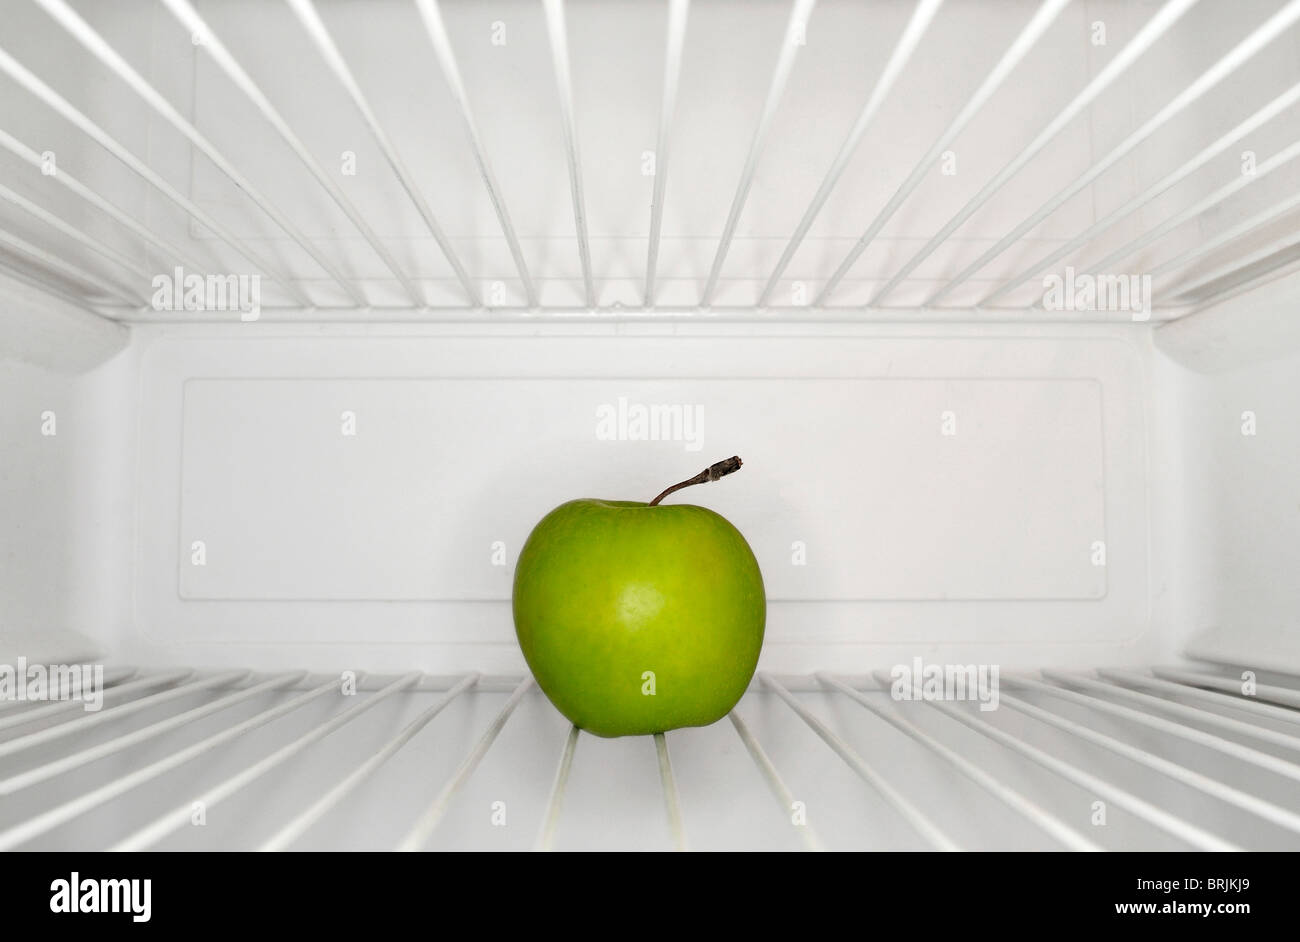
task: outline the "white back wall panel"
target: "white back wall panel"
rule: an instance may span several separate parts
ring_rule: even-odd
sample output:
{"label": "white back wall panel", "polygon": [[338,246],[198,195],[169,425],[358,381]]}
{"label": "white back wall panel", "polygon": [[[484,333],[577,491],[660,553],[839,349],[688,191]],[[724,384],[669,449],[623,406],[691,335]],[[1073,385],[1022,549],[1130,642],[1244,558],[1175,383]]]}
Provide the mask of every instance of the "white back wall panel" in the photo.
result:
{"label": "white back wall panel", "polygon": [[[968,378],[662,380],[632,376],[615,380],[477,378],[364,380],[195,379],[185,384],[181,543],[205,542],[205,564],[179,566],[180,593],[185,599],[508,600],[512,566],[531,525],[552,507],[574,496],[642,499],[731,451],[740,451],[747,464],[746,482],[689,492],[669,500],[718,507],[749,530],[773,600],[1088,599],[1104,596],[1106,567],[1092,564],[1092,544],[1106,533],[1101,401],[1096,381]],[[497,540],[509,551],[505,566],[483,565]],[[790,565],[797,543],[815,556],[814,565]]]}
{"label": "white back wall panel", "polygon": [[[259,325],[142,328],[142,413],[134,614],[145,650],[185,648],[187,658],[275,662],[277,645],[297,658],[412,663],[439,670],[519,668],[508,604],[514,559],[533,522],[562,501],[585,496],[648,500],[664,487],[731,453],[746,459],[742,474],[675,498],[716,508],[744,531],[763,565],[771,600],[766,658],[776,667],[865,645],[911,652],[937,645],[1026,656],[1083,644],[1123,653],[1148,627],[1144,337],[1120,327],[986,329],[648,325],[572,325],[570,335],[523,325],[312,329]],[[602,440],[598,414],[623,406],[686,406],[703,417],[698,440],[685,430],[664,440]],[[342,435],[344,412],[355,413],[356,436]],[[191,564],[197,540],[204,541],[206,565]],[[953,413],[956,435],[944,435],[945,412]],[[1093,559],[1104,541],[1105,566]]]}

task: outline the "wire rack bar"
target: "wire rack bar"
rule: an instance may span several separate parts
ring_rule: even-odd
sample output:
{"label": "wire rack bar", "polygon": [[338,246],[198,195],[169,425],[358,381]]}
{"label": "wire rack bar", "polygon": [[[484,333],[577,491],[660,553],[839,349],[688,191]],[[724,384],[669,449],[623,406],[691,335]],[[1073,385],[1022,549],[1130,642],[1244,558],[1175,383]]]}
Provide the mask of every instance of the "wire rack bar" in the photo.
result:
{"label": "wire rack bar", "polygon": [[[106,686],[103,692],[104,700],[114,699],[128,693],[177,682],[192,675],[193,671],[186,669],[154,673],[137,679],[111,686]],[[84,710],[85,702],[79,699],[68,699],[24,711],[12,716],[0,718],[0,730],[7,729],[36,720],[45,719],[76,710]]]}
{"label": "wire rack bar", "polygon": [[869,306],[875,307],[941,245],[1095,99],[1111,85],[1182,17],[1199,0],[1169,0],[1142,28],[1054,118],[1036,136],[916,253],[889,280],[871,299]]}
{"label": "wire rack bar", "polygon": [[1086,171],[1032,213],[924,302],[926,306],[936,306],[941,300],[1017,242],[1028,232],[1106,172],[1143,142],[1248,62],[1300,18],[1300,0],[1292,0],[1239,43]]}
{"label": "wire rack bar", "polygon": [[1096,237],[1130,216],[1159,196],[1206,165],[1229,148],[1267,123],[1300,100],[1300,83],[1297,83],[1265,105],[1248,118],[1221,136],[1185,162],[1070,240],[997,288],[978,302],[977,307],[987,307],[1022,284],[1045,271],[1075,250],[1092,242]]}
{"label": "wire rack bar", "polygon": [[472,146],[475,160],[518,272],[530,308],[536,308],[539,304],[535,285],[529,273],[517,235],[505,204],[501,190],[487,156],[486,147],[478,128],[437,0],[416,0],[416,4],[434,49],[438,62],[458,107],[461,120]]}
{"label": "wire rack bar", "polygon": [[658,765],[670,832],[675,850],[684,851],[688,850],[679,793],[673,772],[667,742],[664,733],[655,733],[653,737],[658,761]]}
{"label": "wire rack bar", "polygon": [[[1280,267],[1294,262],[1293,251],[1300,247],[1300,237],[1289,234],[1266,244],[1261,248],[1216,269],[1211,270],[1208,274],[1182,282],[1164,292],[1177,304],[1211,300],[1240,286],[1244,274],[1257,264],[1275,257]],[[1228,282],[1205,297],[1193,298],[1196,293],[1221,280]]]}
{"label": "wire rack bar", "polygon": [[699,304],[700,308],[709,308],[741,214],[746,203],[771,124],[784,94],[808,22],[817,0],[795,0],[760,116],[749,147],[739,182],[730,207]]}
{"label": "wire rack bar", "polygon": [[139,769],[130,772],[89,792],[60,804],[0,833],[0,851],[9,850],[89,812],[109,801],[156,778],[161,775],[275,720],[331,692],[338,692],[340,685],[337,678],[331,679],[288,701],[263,711],[254,716]]}
{"label": "wire rack bar", "polygon": [[581,159],[577,133],[565,12],[563,0],[544,0],[544,8],[559,98],[577,240],[583,278],[585,302],[590,309],[596,306],[581,169]]}
{"label": "wire rack bar", "polygon": [[505,704],[468,755],[425,812],[415,823],[396,849],[411,852],[422,849],[440,822],[451,801],[474,772],[524,695],[532,686],[535,680],[529,675],[519,683]]}
{"label": "wire rack bar", "polygon": [[[741,740],[785,815],[792,813],[796,800],[765,751],[739,715],[733,710],[728,715]],[[810,824],[805,823],[797,827],[799,834],[806,848],[810,851],[819,852],[824,851],[825,847]]]}
{"label": "wire rack bar", "polygon": [[[418,307],[424,306],[424,300],[419,290],[343,190],[308,149],[283,116],[188,0],[160,0],[163,4],[191,35],[202,39],[200,46],[227,77],[247,98],[276,131],[368,243],[381,261],[400,283],[412,303]],[[363,307],[367,303],[358,291],[349,288],[349,296]]]}
{"label": "wire rack bar", "polygon": [[[950,703],[937,700],[923,700],[926,705],[974,731],[1004,746],[1010,750],[1098,797],[1133,814],[1165,832],[1202,850],[1219,851],[1234,851],[1242,848],[1170,813],[1138,796],[1095,775],[1050,754]],[[881,684],[889,682],[885,675],[876,672],[875,679]]]}
{"label": "wire rack bar", "polygon": [[1210,710],[1190,706],[1127,688],[1116,681],[1101,681],[1053,670],[1043,670],[1041,675],[1052,683],[1086,690],[1115,699],[1134,704],[1146,710],[1157,710],[1187,721],[1214,727],[1226,732],[1257,739],[1288,750],[1300,750],[1300,735],[1273,730],[1261,725],[1232,718]]}
{"label": "wire rack bar", "polygon": [[1254,176],[1242,175],[1171,216],[1161,223],[1108,254],[1090,267],[1096,271],[1108,271],[1117,263],[1140,250],[1186,222],[1224,202],[1233,195],[1249,186],[1256,181],[1300,157],[1300,141],[1297,141],[1257,164]]}
{"label": "wire rack bar", "polygon": [[222,154],[219,149],[175,108],[63,0],[34,0],[37,4],[86,49],[124,82],[171,126],[200,151],[320,266],[357,306],[365,306],[367,301],[354,285],[293,223],[278,207]]}
{"label": "wire rack bar", "polygon": [[815,676],[821,682],[845,695],[878,717],[941,757],[961,773],[1008,807],[1051,835],[1070,849],[1080,851],[1099,851],[1103,848],[1007,784],[999,780],[959,753],[945,745],[893,711],[884,708],[872,701],[861,692],[832,676],[820,673]]}
{"label": "wire rack bar", "polygon": [[962,849],[910,801],[885,780],[839,736],[795,698],[789,691],[768,674],[760,673],[760,680],[773,690],[817,735],[891,806],[920,833],[927,842],[937,850],[954,851]]}
{"label": "wire rack bar", "polygon": [[191,817],[193,803],[197,802],[210,809],[295,756],[303,750],[420,679],[421,671],[406,674],[376,692],[369,695],[266,757],[226,780],[191,801],[187,801],[166,812],[111,847],[115,851],[130,851],[146,849],[188,823]]}
{"label": "wire rack bar", "polygon": [[[1111,669],[1097,669],[1098,675],[1104,679],[1128,686],[1139,686],[1215,706],[1226,707],[1264,719],[1281,721],[1292,724],[1300,724],[1300,714],[1296,710],[1197,686],[1201,681],[1164,679],[1163,672],[1161,677],[1155,677],[1131,671]],[[1239,684],[1225,689],[1239,690]]]}
{"label": "wire rack bar", "polygon": [[0,758],[71,735],[77,734],[108,722],[113,722],[147,709],[152,709],[176,699],[194,695],[199,692],[237,682],[248,676],[250,672],[246,670],[232,670],[177,686],[165,691],[130,700],[120,705],[105,709],[1,743],[0,748]]}
{"label": "wire rack bar", "polygon": [[[1172,668],[1155,667],[1152,671],[1157,677],[1175,681],[1181,684],[1204,687],[1213,690],[1229,692],[1234,694],[1234,702],[1252,703],[1242,692],[1242,679],[1219,677],[1199,672]],[[1291,708],[1300,708],[1300,691],[1281,686],[1255,683],[1255,693],[1250,696],[1256,699]],[[1293,720],[1300,720],[1300,716],[1293,715]]]}
{"label": "wire rack bar", "polygon": [[538,851],[549,851],[553,849],[555,835],[557,831],[564,797],[580,733],[577,725],[571,725],[560,758],[547,805],[547,811],[534,848]]}
{"label": "wire rack bar", "polygon": [[[1254,232],[1262,229],[1300,207],[1300,193],[1284,199],[1194,246],[1150,269],[1151,278],[1158,278],[1183,268],[1209,255],[1233,241]],[[1294,240],[1294,232],[1289,237]]]}
{"label": "wire rack bar", "polygon": [[477,683],[480,675],[470,674],[465,676],[432,705],[422,712],[399,733],[384,744],[352,772],[262,844],[258,849],[265,852],[285,850],[363,783],[462,693]]}
{"label": "wire rack bar", "polygon": [[331,71],[348,94],[366,124],[393,172],[444,255],[469,299],[471,307],[478,307],[480,302],[477,290],[418,186],[403,162],[395,146],[375,114],[350,68],[311,0],[286,0],[295,15]]}
{"label": "wire rack bar", "polygon": [[[62,186],[104,213],[155,249],[159,255],[170,263],[178,260],[194,271],[204,271],[208,266],[196,260],[194,256],[159,237],[154,231],[138,222],[134,217],[120,209],[80,181],[61,165],[55,174],[42,177]],[[42,170],[42,156],[33,149],[6,132],[0,129],[0,146],[37,170]]]}
{"label": "wire rack bar", "polygon": [[12,204],[82,245],[130,272],[147,285],[153,276],[144,266],[103,242],[88,235],[80,228],[71,224],[55,214],[34,203],[7,187],[0,185],[0,199]]}
{"label": "wire rack bar", "polygon": [[655,156],[655,170],[651,206],[651,220],[649,233],[644,303],[647,308],[654,308],[654,285],[659,251],[664,201],[667,179],[671,123],[675,112],[682,62],[690,0],[669,0],[669,7],[664,77]]}
{"label": "wire rack bar", "polygon": [[1300,815],[1181,765],[1110,736],[1095,731],[1084,725],[1010,695],[1001,694],[1000,703],[1039,721],[1152,770],[1210,797],[1217,799],[1293,832],[1300,833]]}
{"label": "wire rack bar", "polygon": [[[1102,714],[1116,717],[1176,739],[1180,739],[1216,751],[1243,763],[1255,766],[1300,783],[1300,765],[1265,752],[1187,725],[1155,716],[1144,710],[1112,703],[1099,696],[1075,692],[1050,683],[1041,683],[1028,678],[1007,678],[1006,683],[1041,692]],[[1096,684],[1102,694],[1108,692],[1107,684]],[[1075,677],[1061,682],[1075,684]],[[1080,680],[1080,685],[1088,683]]]}
{"label": "wire rack bar", "polygon": [[[94,303],[85,293],[77,293],[50,278],[43,277],[27,266],[19,266],[17,258],[10,259],[0,252],[0,272],[11,280],[25,285],[49,297],[58,299],[72,306],[116,322],[125,322],[126,318],[111,317],[105,313],[105,309],[125,312],[136,309],[136,304],[127,306],[117,302]],[[0,708],[11,705],[6,701],[0,703]]]}
{"label": "wire rack bar", "polygon": [[306,676],[302,671],[295,674],[282,674],[260,683],[108,741],[70,754],[0,781],[0,796],[8,795],[67,773],[73,770],[179,728],[272,690],[283,688]]}
{"label": "wire rack bar", "polygon": [[822,306],[881,230],[961,132],[1002,85],[1019,63],[1031,50],[1071,0],[1045,0],[961,110],[879,212],[824,286],[815,303]]}
{"label": "wire rack bar", "polygon": [[297,303],[309,308],[312,303],[291,278],[276,266],[269,263],[192,201],[181,193],[98,125],[4,50],[0,48],[0,70],[89,137],[186,213],[190,217],[210,231],[246,259],[281,285]]}
{"label": "wire rack bar", "polygon": [[919,0],[911,18],[902,33],[883,69],[867,101],[777,263],[757,301],[757,307],[766,307],[778,282],[848,165],[864,134],[911,58],[944,0]]}
{"label": "wire rack bar", "polygon": [[[106,691],[111,687],[120,686],[138,675],[140,671],[136,667],[114,668],[106,667],[104,671],[103,686]],[[31,701],[12,699],[0,699],[0,711],[23,707],[37,708],[31,706]],[[63,678],[61,674],[49,679],[53,681],[50,686],[51,696],[61,696],[70,695],[76,691],[70,690],[64,691],[61,684]]]}
{"label": "wire rack bar", "polygon": [[117,299],[133,309],[145,306],[145,302],[140,297],[108,278],[66,261],[58,255],[31,243],[17,235],[0,228],[0,243],[87,287]]}

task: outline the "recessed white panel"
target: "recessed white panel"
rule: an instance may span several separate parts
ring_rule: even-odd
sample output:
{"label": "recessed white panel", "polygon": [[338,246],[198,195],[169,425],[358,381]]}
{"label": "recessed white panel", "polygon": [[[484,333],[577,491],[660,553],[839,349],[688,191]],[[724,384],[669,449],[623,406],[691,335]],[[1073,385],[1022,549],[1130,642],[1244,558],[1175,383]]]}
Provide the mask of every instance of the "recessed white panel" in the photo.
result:
{"label": "recessed white panel", "polygon": [[507,600],[514,560],[532,525],[556,503],[582,496],[650,500],[661,488],[735,452],[747,462],[739,475],[670,497],[719,509],[748,536],[762,565],[770,598],[801,600],[1086,599],[1105,594],[1105,524],[1100,385],[1090,380],[921,378],[624,379],[231,379],[193,379],[185,385],[179,587],[187,599]]}

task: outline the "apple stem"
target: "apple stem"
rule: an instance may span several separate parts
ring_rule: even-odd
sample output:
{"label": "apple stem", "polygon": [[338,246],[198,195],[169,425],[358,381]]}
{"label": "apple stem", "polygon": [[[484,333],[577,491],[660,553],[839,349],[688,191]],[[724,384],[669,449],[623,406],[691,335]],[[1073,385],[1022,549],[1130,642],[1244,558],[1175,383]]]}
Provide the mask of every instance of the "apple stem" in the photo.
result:
{"label": "apple stem", "polygon": [[740,457],[734,456],[728,459],[715,463],[690,479],[675,484],[667,488],[650,502],[649,506],[657,506],[663,498],[677,490],[693,485],[715,481],[740,469],[742,462]]}

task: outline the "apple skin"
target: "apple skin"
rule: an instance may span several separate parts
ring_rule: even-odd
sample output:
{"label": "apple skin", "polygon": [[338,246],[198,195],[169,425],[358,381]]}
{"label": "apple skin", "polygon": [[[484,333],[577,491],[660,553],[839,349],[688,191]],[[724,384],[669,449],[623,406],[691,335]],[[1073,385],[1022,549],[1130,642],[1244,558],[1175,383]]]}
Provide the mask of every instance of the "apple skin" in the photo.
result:
{"label": "apple skin", "polygon": [[[514,577],[513,614],[519,644],[538,685],[560,712],[579,728],[602,737],[648,734],[684,727],[708,725],[724,717],[744,693],[755,671],[764,635],[767,602],[758,562],[741,533],[720,514],[699,506],[579,498],[556,507],[537,524],[522,549]],[[647,670],[654,673],[654,695],[647,695]]]}

